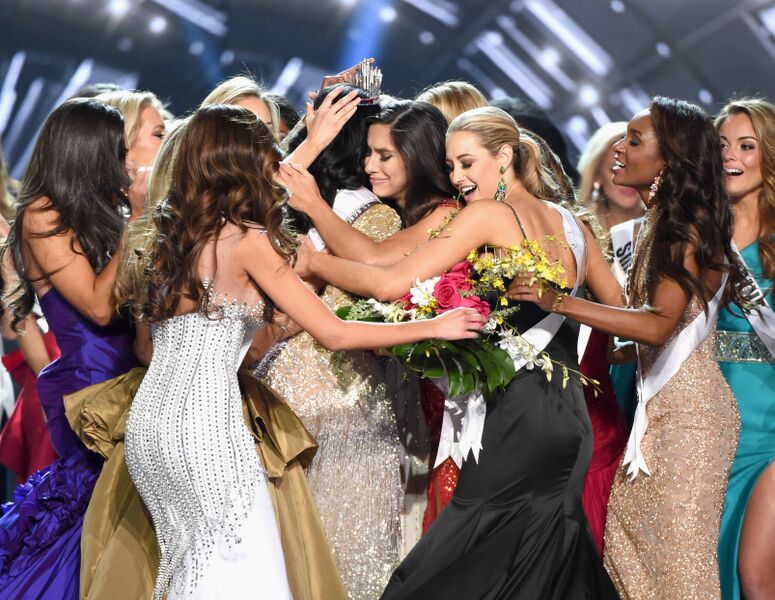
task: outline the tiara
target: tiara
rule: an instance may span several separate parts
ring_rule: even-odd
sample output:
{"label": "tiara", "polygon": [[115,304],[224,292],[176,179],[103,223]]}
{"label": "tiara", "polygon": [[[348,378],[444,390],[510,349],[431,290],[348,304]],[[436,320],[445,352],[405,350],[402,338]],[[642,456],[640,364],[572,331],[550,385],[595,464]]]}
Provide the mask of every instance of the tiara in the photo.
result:
{"label": "tiara", "polygon": [[369,96],[360,101],[359,105],[371,105],[377,102],[381,94],[381,85],[383,77],[381,70],[372,64],[371,60],[365,59],[359,63],[358,69],[351,76],[350,83],[355,86],[364,89]]}

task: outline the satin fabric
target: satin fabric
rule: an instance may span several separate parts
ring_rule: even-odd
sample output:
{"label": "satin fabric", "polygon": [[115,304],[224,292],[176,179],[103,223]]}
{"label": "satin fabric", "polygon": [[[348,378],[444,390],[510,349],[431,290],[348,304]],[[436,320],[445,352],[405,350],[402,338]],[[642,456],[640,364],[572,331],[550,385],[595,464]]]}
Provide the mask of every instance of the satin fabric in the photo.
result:
{"label": "satin fabric", "polygon": [[[126,469],[123,436],[131,401],[141,382],[146,369],[139,367],[126,374],[66,397],[67,416],[74,430],[87,446],[108,459],[99,478],[86,515],[82,543],[81,598],[88,599],[132,600],[151,597],[159,558],[152,523]],[[247,425],[256,440],[258,451],[271,483],[269,490],[276,512],[290,586],[295,600],[337,600],[345,598],[344,589],[326,540],[303,471],[314,456],[318,447],[296,416],[271,390],[256,380],[247,371],[240,371],[239,378],[244,398],[243,409]]]}

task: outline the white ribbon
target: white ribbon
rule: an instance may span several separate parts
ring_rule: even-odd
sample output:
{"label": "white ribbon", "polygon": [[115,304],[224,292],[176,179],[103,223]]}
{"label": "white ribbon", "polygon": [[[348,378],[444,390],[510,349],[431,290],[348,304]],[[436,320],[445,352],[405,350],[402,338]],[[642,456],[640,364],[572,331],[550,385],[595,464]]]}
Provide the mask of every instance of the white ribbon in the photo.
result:
{"label": "white ribbon", "polygon": [[632,262],[634,252],[635,240],[634,232],[635,226],[642,223],[643,218],[630,220],[612,227],[610,231],[614,259],[613,266],[613,270],[616,277],[620,284],[624,287],[626,279],[626,274]]}
{"label": "white ribbon", "polygon": [[[482,449],[482,439],[487,408],[482,392],[478,390],[446,401],[441,433],[434,469],[450,457],[460,469],[471,451],[476,462]],[[546,202],[547,205],[561,213],[563,217],[563,227],[567,243],[574,255],[577,269],[576,283],[570,295],[575,295],[578,289],[585,249],[584,235],[572,214],[564,208],[554,203]],[[521,336],[540,352],[544,350],[564,322],[565,317],[555,313],[550,313]],[[448,386],[446,378],[432,380],[447,398]],[[528,360],[522,358],[514,360],[515,372],[525,366]]]}
{"label": "white ribbon", "polygon": [[643,374],[643,365],[638,351],[638,393],[639,397],[632,428],[628,442],[623,463],[629,466],[627,473],[633,480],[641,470],[647,475],[651,474],[645,461],[641,448],[641,442],[647,430],[648,419],[646,408],[648,403],[680,369],[683,364],[705,339],[715,325],[720,303],[729,274],[724,273],[718,290],[708,305],[707,314],[704,310],[693,320],[661,351],[645,378]]}
{"label": "white ribbon", "polygon": [[[373,205],[381,202],[378,197],[366,188],[362,187],[354,190],[345,189],[337,191],[332,208],[335,214],[347,223],[351,224],[368,208]],[[323,250],[326,246],[321,236],[315,228],[311,228],[307,234],[317,251]]]}
{"label": "white ribbon", "polygon": [[748,283],[746,291],[749,291],[754,298],[759,304],[756,310],[746,315],[747,320],[762,342],[766,346],[773,358],[775,358],[775,313],[767,301],[765,293],[761,289],[755,276],[733,243],[732,246],[739,257],[746,270]]}

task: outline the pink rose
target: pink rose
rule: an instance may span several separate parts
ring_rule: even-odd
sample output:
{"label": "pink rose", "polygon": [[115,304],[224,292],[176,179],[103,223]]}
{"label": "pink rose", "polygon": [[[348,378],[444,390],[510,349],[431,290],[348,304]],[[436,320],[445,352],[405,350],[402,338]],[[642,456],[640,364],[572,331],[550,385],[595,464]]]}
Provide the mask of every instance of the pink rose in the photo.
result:
{"label": "pink rose", "polygon": [[471,296],[463,297],[460,302],[459,306],[464,307],[473,308],[479,312],[485,319],[489,318],[491,310],[489,304],[477,296]]}
{"label": "pink rose", "polygon": [[414,304],[411,301],[412,294],[411,292],[407,292],[407,294],[403,296],[400,300],[400,301],[404,306],[406,310],[410,310],[410,309],[414,308]]}
{"label": "pink rose", "polygon": [[437,308],[439,313],[445,312],[459,306],[462,300],[459,291],[459,282],[445,273],[435,285],[433,294],[436,299]]}
{"label": "pink rose", "polygon": [[470,277],[471,265],[466,259],[454,265],[441,279],[448,279],[459,290],[470,291],[472,288],[470,281]]}

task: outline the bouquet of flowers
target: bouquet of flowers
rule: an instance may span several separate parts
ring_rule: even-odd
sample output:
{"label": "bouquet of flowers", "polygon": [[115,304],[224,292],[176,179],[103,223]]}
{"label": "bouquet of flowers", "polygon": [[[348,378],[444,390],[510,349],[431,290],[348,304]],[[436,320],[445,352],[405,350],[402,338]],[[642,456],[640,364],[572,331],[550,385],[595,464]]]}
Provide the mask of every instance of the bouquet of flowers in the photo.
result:
{"label": "bouquet of flowers", "polygon": [[[562,387],[567,386],[571,373],[577,374],[584,385],[599,383],[585,377],[579,372],[553,359],[544,351],[538,351],[509,321],[509,317],[521,308],[506,297],[507,282],[519,273],[531,273],[531,284],[537,281],[543,286],[567,286],[562,262],[550,260],[542,246],[536,240],[524,240],[522,244],[492,252],[472,250],[464,261],[459,262],[443,275],[422,281],[418,279],[407,295],[398,301],[387,303],[371,299],[363,299],[339,309],[336,314],[342,319],[393,323],[431,318],[458,307],[472,307],[489,319],[479,339],[457,341],[429,340],[386,348],[387,352],[403,363],[405,367],[429,378],[447,377],[449,398],[480,389],[485,399],[489,399],[496,390],[504,388],[515,376],[517,363],[529,369],[541,368],[550,381],[556,368],[562,372]],[[555,241],[554,236],[547,236],[547,241]]]}

